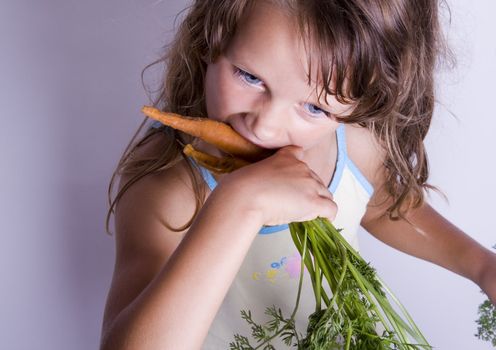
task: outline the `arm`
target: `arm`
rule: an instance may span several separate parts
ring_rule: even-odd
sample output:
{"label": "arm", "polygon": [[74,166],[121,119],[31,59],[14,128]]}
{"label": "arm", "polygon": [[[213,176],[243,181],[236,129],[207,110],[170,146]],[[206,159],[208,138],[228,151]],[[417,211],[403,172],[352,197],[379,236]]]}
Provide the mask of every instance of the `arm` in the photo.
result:
{"label": "arm", "polygon": [[356,127],[349,127],[347,131],[349,138],[349,149],[350,155],[373,186],[375,190],[361,223],[364,228],[378,239],[394,248],[413,256],[432,262],[469,279],[478,284],[496,305],[496,255],[482,246],[434,210],[429,204],[425,203],[419,208],[410,210],[406,216],[412,225],[404,220],[392,221],[385,214],[386,209],[391,203],[389,196],[382,188],[386,177],[384,165],[385,151],[373,136],[366,128]]}
{"label": "arm", "polygon": [[404,220],[393,221],[385,216],[377,217],[377,208],[368,210],[362,221],[362,226],[375,237],[394,248],[413,256],[432,262],[471,280],[480,286],[491,299],[496,304],[496,255],[481,245],[443,217],[428,204],[424,203],[420,208],[410,210],[406,216],[411,225]]}
{"label": "arm", "polygon": [[[293,146],[287,146],[279,150],[275,155],[226,175],[210,195],[190,228],[182,239],[177,234],[166,229],[161,223],[165,221],[176,227],[185,223],[176,221],[187,208],[186,221],[195,205],[182,204],[189,199],[194,202],[192,190],[171,176],[161,181],[155,182],[156,176],[148,176],[129,189],[116,207],[116,266],[105,312],[102,336],[102,349],[199,349],[214,318],[254,238],[263,224],[276,225],[288,222],[309,220],[319,216],[334,219],[336,212],[336,206],[326,186],[302,159],[303,150]],[[186,177],[178,176],[180,180]]]}
{"label": "arm", "polygon": [[[199,349],[222,301],[249,247],[259,228],[259,220],[243,207],[242,202],[233,200],[233,196],[225,196],[226,191],[214,191],[206,201],[197,219],[186,233],[180,234],[166,230],[160,222],[164,219],[174,226],[183,225],[193,212],[194,200],[184,184],[170,176],[160,179],[145,179],[128,191],[119,204],[116,214],[116,264],[111,288],[108,298],[103,327],[101,349]],[[229,213],[224,212],[226,207],[230,207]],[[178,206],[182,202],[190,203]],[[180,217],[174,221],[169,220]]]}

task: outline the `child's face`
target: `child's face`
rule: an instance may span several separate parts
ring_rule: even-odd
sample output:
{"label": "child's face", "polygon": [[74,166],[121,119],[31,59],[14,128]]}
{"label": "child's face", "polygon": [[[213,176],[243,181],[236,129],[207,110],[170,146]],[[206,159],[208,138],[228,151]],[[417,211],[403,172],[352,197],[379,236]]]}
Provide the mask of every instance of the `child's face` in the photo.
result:
{"label": "child's face", "polygon": [[[237,32],[225,53],[207,67],[205,86],[207,114],[210,118],[228,123],[238,132],[254,143],[266,148],[278,148],[288,145],[297,145],[307,150],[314,149],[329,141],[338,124],[331,115],[342,114],[350,110],[350,106],[338,103],[332,95],[328,97],[328,105],[322,97],[320,104],[314,87],[307,84],[307,55],[295,31],[296,26],[281,10],[261,0],[254,7],[250,14],[239,24]],[[315,81],[315,74],[311,79]]]}

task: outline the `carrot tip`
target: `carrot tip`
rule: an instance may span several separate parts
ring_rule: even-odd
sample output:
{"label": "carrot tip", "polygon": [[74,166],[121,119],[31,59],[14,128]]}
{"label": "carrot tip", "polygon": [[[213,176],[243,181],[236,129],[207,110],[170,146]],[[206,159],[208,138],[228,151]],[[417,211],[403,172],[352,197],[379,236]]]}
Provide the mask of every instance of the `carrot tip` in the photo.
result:
{"label": "carrot tip", "polygon": [[150,112],[154,109],[152,107],[148,106],[144,106],[141,108],[141,112],[145,114],[151,113]]}

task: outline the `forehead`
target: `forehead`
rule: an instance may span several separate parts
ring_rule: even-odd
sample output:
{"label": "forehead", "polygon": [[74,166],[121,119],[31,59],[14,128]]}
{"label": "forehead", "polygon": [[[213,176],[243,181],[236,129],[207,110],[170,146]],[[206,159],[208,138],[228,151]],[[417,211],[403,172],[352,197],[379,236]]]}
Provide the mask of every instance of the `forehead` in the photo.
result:
{"label": "forehead", "polygon": [[275,4],[269,1],[256,1],[238,24],[235,34],[226,51],[226,56],[235,61],[241,61],[255,67],[257,71],[252,73],[257,73],[265,77],[273,77],[277,80],[291,76],[307,88],[316,87],[318,62],[315,62],[312,58],[311,50],[301,36],[297,22],[290,10],[280,5]]}

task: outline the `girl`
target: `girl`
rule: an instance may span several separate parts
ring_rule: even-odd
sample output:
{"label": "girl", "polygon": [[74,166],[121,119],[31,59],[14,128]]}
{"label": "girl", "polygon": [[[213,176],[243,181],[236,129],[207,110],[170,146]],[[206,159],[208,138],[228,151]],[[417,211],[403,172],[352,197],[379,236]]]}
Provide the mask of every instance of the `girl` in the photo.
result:
{"label": "girl", "polygon": [[[227,349],[235,333],[249,335],[250,329],[238,312],[248,308],[261,323],[265,307],[275,305],[287,315],[295,304],[300,258],[288,232],[287,223],[310,220],[319,216],[329,218],[355,248],[358,225],[392,247],[442,266],[477,283],[496,302],[496,256],[442,217],[424,201],[424,190],[429,189],[427,161],[423,143],[430,124],[434,106],[433,71],[438,56],[443,52],[435,0],[311,0],[197,0],[190,8],[166,57],[168,70],[155,105],[164,110],[190,116],[209,117],[229,124],[244,137],[263,148],[278,150],[273,156],[224,176],[213,175],[180,152],[184,144],[193,142],[198,150],[222,157],[223,152],[180,132],[154,124],[136,145],[133,139],[114,173],[120,176],[119,191],[108,214],[115,208],[116,264],[104,316],[101,349]],[[314,299],[307,273],[295,326],[304,333],[308,315],[314,310]]]}

